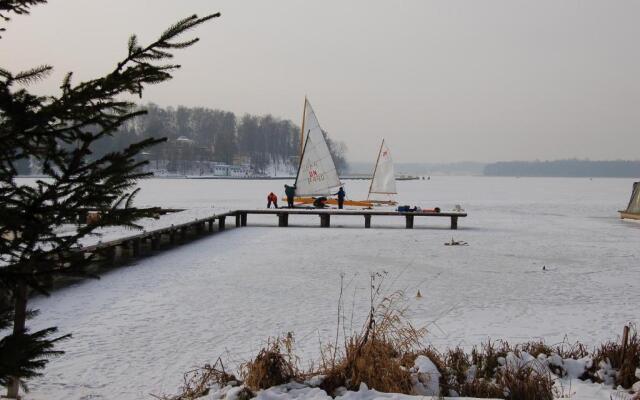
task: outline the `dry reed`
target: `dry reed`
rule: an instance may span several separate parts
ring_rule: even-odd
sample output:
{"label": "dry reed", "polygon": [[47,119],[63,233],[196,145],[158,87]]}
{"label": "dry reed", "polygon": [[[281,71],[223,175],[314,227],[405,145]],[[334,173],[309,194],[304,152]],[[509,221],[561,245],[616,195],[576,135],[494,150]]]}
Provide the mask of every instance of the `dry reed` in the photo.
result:
{"label": "dry reed", "polygon": [[338,387],[344,387],[348,389],[358,389],[361,383],[365,383],[369,387],[380,391],[410,394],[412,389],[411,374],[403,364],[407,355],[414,352],[425,333],[424,329],[415,328],[405,317],[405,310],[401,305],[403,298],[403,294],[399,292],[383,299],[377,306],[371,307],[369,316],[364,328],[361,332],[346,339],[343,349],[332,349],[339,356],[329,363],[323,362],[319,372],[326,376],[321,387],[332,395]]}
{"label": "dry reed", "polygon": [[595,350],[593,366],[590,371],[590,378],[596,382],[600,379],[594,374],[601,363],[609,363],[612,368],[617,371],[615,379],[615,384],[627,389],[629,389],[638,379],[635,374],[637,368],[640,368],[640,338],[634,325],[629,328],[630,333],[625,344],[623,339],[616,342],[608,341]]}
{"label": "dry reed", "polygon": [[194,400],[207,395],[214,384],[218,384],[221,388],[229,384],[239,382],[233,374],[226,372],[222,361],[219,357],[218,360],[212,365],[207,364],[203,367],[194,369],[183,374],[183,383],[180,389],[180,393],[176,395],[157,395],[151,394],[151,396],[161,400]]}
{"label": "dry reed", "polygon": [[553,400],[554,396],[553,388],[554,382],[550,374],[540,374],[533,366],[530,365],[519,368],[506,368],[500,371],[496,377],[496,384],[504,388],[505,392],[505,399],[512,400]]}
{"label": "dry reed", "polygon": [[298,360],[293,351],[294,340],[293,336],[290,332],[285,338],[281,338],[269,339],[267,345],[258,354],[255,359],[242,365],[241,368],[244,384],[249,388],[253,390],[265,389],[275,386],[290,382],[291,380],[300,376],[300,372],[297,366]]}

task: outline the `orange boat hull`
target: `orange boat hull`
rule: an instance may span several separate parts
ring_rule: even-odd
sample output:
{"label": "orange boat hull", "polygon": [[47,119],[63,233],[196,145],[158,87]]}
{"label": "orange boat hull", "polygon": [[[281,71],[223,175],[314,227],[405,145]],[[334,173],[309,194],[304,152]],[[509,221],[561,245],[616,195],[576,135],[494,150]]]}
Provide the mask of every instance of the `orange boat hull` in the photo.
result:
{"label": "orange boat hull", "polygon": [[[345,200],[343,204],[346,206],[361,207],[368,208],[372,208],[374,204],[372,201],[363,201],[349,200]],[[294,197],[294,203],[299,204],[313,204],[315,197]],[[338,205],[337,199],[332,198],[328,198],[326,204],[329,205]],[[282,198],[285,202],[287,201],[286,197]]]}

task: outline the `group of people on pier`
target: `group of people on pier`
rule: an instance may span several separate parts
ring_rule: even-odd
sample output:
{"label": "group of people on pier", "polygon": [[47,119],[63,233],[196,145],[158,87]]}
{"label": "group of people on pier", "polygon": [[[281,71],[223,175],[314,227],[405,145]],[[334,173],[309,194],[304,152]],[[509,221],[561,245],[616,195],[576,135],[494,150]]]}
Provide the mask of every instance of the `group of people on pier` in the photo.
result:
{"label": "group of people on pier", "polygon": [[[287,200],[287,208],[293,208],[294,204],[296,187],[294,184],[293,186],[285,184],[285,193]],[[338,209],[343,209],[346,193],[343,187],[340,187],[337,193],[333,194],[333,195],[337,196]],[[313,206],[316,208],[327,208],[327,197],[324,196],[314,197]],[[267,208],[271,208],[272,204],[277,210],[278,206],[278,199],[277,195],[272,192],[270,192],[267,197]]]}

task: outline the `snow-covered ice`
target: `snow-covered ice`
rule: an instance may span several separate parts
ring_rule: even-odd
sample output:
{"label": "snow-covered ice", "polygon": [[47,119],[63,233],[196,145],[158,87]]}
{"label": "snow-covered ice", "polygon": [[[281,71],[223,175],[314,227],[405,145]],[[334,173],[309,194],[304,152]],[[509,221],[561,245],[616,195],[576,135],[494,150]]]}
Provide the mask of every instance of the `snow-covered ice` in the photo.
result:
{"label": "snow-covered ice", "polygon": [[[385,291],[406,290],[410,316],[416,325],[428,326],[427,342],[440,347],[460,345],[469,347],[489,338],[505,338],[516,342],[542,338],[549,343],[580,340],[589,345],[617,337],[625,323],[640,322],[637,306],[640,302],[640,223],[619,220],[616,211],[625,206],[631,186],[629,179],[603,179],[434,177],[428,181],[398,181],[401,203],[448,210],[460,203],[470,216],[459,221],[459,231],[448,230],[448,218],[416,219],[414,230],[404,230],[404,219],[373,217],[371,230],[363,230],[361,217],[335,217],[329,230],[320,228],[316,216],[291,216],[289,229],[278,228],[275,216],[249,216],[249,227],[207,237],[106,273],[100,280],[87,280],[31,302],[42,313],[30,323],[35,328],[57,325],[62,333],[72,332],[74,337],[62,346],[68,354],[51,362],[43,378],[33,382],[31,399],[105,398],[131,399],[148,398],[148,393],[175,392],[184,371],[222,356],[229,363],[237,363],[255,354],[268,337],[291,331],[296,334],[297,346],[305,361],[318,356],[318,340],[330,341],[334,334],[340,274],[344,272],[348,328],[359,329],[367,308],[369,272],[386,270]],[[193,215],[243,207],[265,207],[268,191],[281,191],[284,181],[156,180],[144,181],[137,204],[191,209]],[[610,389],[570,381],[584,399],[609,398]],[[366,196],[368,181],[347,181],[347,195],[355,200]],[[471,244],[464,247],[442,245],[453,237]],[[419,289],[423,298],[413,297]]]}

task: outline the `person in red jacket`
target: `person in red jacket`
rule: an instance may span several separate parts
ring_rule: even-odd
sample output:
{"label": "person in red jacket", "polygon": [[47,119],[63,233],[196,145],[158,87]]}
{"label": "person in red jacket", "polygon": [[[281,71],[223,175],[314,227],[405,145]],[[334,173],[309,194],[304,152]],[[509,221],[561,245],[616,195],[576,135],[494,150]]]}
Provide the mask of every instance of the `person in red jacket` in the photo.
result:
{"label": "person in red jacket", "polygon": [[270,192],[267,197],[268,203],[267,208],[271,208],[271,207],[272,202],[274,206],[277,210],[278,206],[277,201],[278,200],[276,195],[272,192]]}

